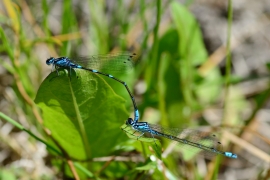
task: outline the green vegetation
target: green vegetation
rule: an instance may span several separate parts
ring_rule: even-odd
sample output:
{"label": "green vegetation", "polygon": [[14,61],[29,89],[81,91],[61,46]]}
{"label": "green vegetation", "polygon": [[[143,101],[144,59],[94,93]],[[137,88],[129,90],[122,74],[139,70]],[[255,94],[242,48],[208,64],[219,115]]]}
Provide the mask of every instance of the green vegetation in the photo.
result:
{"label": "green vegetation", "polygon": [[[229,1],[227,49],[223,55],[226,56],[226,72],[224,76],[220,73],[218,65],[211,62],[203,41],[203,37],[198,23],[188,7],[176,1],[130,1],[110,1],[110,6],[103,1],[87,1],[74,3],[70,0],[59,2],[42,0],[41,3],[24,1],[13,2],[4,0],[2,4],[5,10],[0,16],[0,62],[8,78],[0,80],[9,84],[4,87],[12,87],[2,97],[8,104],[0,113],[2,130],[5,124],[14,125],[8,135],[1,133],[1,146],[12,152],[5,162],[1,162],[0,175],[1,179],[55,179],[59,178],[90,179],[213,179],[222,178],[245,162],[249,155],[240,156],[246,149],[240,144],[242,136],[252,122],[257,113],[266,102],[270,94],[269,85],[251,100],[257,105],[245,122],[241,115],[249,102],[235,85],[255,77],[242,78],[234,76],[231,72],[230,31],[233,16],[231,1]],[[198,152],[176,146],[164,139],[153,143],[152,138],[141,138],[140,141],[121,130],[127,118],[133,116],[132,102],[125,88],[114,80],[84,70],[72,69],[70,78],[67,70],[59,68],[59,76],[44,63],[48,57],[66,56],[71,57],[104,54],[119,51],[129,51],[137,54],[135,67],[128,74],[120,73],[112,74],[116,77],[126,82],[135,95],[142,121],[169,127],[201,129],[217,135],[226,150],[236,153],[241,157],[236,160],[218,156],[210,160],[198,156]],[[16,160],[29,158],[34,165],[32,174],[26,167],[11,164]],[[214,108],[224,110],[215,122],[209,120],[204,114]],[[41,164],[35,164],[34,153],[41,149],[41,144],[45,145],[47,154],[39,156]],[[266,158],[265,162],[270,163],[269,156],[257,151],[257,154],[249,152],[259,159]],[[266,178],[265,169],[259,168],[256,178]],[[18,131],[25,139],[16,138]]]}

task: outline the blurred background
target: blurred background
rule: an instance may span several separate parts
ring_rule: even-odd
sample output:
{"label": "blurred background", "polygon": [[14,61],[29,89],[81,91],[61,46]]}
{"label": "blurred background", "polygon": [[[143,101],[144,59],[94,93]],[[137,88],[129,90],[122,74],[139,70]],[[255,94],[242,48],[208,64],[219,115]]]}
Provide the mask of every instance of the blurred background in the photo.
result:
{"label": "blurred background", "polygon": [[[238,159],[221,158],[207,159],[199,155],[186,156],[182,149],[162,139],[161,143],[163,148],[162,161],[158,159],[146,144],[126,138],[120,148],[104,157],[100,157],[90,162],[91,167],[86,168],[89,172],[81,171],[78,176],[66,164],[70,162],[49,153],[45,145],[9,122],[1,116],[0,125],[0,178],[5,179],[173,179],[262,179],[270,179],[270,137],[269,102],[270,90],[269,82],[270,60],[270,0],[250,1],[236,0],[229,7],[230,1],[205,0],[167,1],[120,0],[116,1],[86,1],[68,0],[56,1],[44,0],[40,1],[22,0],[15,1],[3,0],[0,5],[0,111],[20,124],[34,134],[46,141],[50,139],[43,130],[42,111],[35,105],[34,100],[40,85],[45,78],[51,72],[51,68],[45,64],[45,60],[50,57],[69,56],[74,57],[127,51],[136,53],[135,64],[131,74],[115,76],[127,82],[135,97],[143,121],[170,127],[197,129],[217,134],[225,150],[238,154]],[[126,99],[126,107],[133,117],[132,103],[122,85],[108,80],[115,93]]]}

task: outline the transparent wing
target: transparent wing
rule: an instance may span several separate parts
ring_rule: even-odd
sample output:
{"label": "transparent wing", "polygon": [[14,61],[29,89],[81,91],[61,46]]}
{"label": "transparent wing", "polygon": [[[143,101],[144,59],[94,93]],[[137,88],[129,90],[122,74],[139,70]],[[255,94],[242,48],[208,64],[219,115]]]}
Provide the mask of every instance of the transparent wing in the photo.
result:
{"label": "transparent wing", "polygon": [[120,73],[129,72],[134,66],[135,62],[134,58],[136,55],[135,53],[123,52],[117,52],[119,53],[100,55],[95,55],[87,57],[81,57],[71,58],[72,62],[76,64],[78,64],[84,67],[85,68],[97,70],[101,72],[108,73],[108,74],[113,73],[122,72]]}
{"label": "transparent wing", "polygon": [[[179,138],[179,140],[173,139],[163,136],[165,138],[176,141],[178,145],[186,149],[194,150],[199,152],[205,156],[210,158],[216,155],[217,153],[212,149],[219,151],[219,152],[223,152],[223,148],[221,144],[216,137],[216,136],[206,132],[202,132],[197,130],[191,129],[184,129],[174,128],[162,127],[158,125],[149,124],[150,128],[161,133]],[[192,142],[191,144],[187,143],[182,143],[186,141],[183,140],[189,141],[187,142]]]}

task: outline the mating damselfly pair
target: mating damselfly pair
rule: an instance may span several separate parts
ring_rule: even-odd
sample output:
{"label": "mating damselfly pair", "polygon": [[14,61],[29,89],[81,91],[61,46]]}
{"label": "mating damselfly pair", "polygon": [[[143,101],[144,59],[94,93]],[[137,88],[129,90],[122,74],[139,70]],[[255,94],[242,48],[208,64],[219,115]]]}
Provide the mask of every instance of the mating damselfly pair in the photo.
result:
{"label": "mating damselfly pair", "polygon": [[[200,132],[196,130],[192,130],[172,128],[167,128],[145,122],[139,122],[139,113],[134,96],[132,94],[126,82],[121,80],[108,73],[121,71],[128,70],[133,67],[133,58],[136,54],[126,53],[115,53],[117,54],[97,55],[85,58],[71,59],[73,58],[64,57],[54,58],[52,57],[46,60],[46,65],[50,65],[55,68],[58,76],[58,68],[63,68],[68,69],[70,73],[72,68],[82,69],[111,78],[120,83],[124,85],[132,101],[134,109],[134,119],[128,118],[126,122],[126,127],[122,129],[127,133],[135,136],[138,132],[137,140],[138,139],[146,134],[148,134],[152,137],[154,142],[155,142],[154,136],[163,137],[175,141],[180,145],[189,147],[190,148],[198,149],[203,151],[205,155],[210,156],[218,155],[219,154],[231,158],[237,158],[237,155],[231,152],[223,151],[221,143],[217,141],[215,137]],[[133,130],[133,134],[126,130],[127,127],[129,127]]]}

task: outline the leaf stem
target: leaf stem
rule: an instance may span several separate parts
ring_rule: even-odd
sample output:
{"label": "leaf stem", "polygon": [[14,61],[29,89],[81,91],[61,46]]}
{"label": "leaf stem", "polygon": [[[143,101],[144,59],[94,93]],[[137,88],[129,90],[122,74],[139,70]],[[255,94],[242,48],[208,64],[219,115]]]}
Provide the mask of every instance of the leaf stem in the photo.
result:
{"label": "leaf stem", "polygon": [[80,179],[77,173],[73,163],[71,160],[67,160],[67,162],[75,179],[76,180],[80,180]]}

